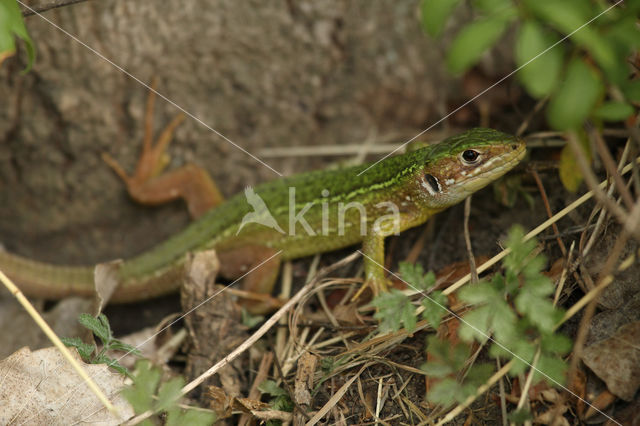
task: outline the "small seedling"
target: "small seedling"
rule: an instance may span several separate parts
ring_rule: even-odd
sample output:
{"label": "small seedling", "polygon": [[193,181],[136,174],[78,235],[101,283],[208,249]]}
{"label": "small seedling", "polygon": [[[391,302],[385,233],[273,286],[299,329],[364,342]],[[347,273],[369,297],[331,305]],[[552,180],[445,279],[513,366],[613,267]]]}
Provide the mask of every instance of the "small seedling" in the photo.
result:
{"label": "small seedling", "polygon": [[87,344],[77,337],[61,339],[66,346],[75,347],[83,360],[88,363],[95,364],[106,364],[110,367],[123,374],[130,376],[129,371],[115,360],[106,355],[106,351],[121,351],[127,354],[131,353],[140,357],[140,351],[134,347],[115,338],[114,337],[107,318],[104,314],[100,314],[97,318],[85,313],[81,313],[78,318],[78,322],[84,327],[88,329],[102,341],[102,349],[98,350],[97,344]]}
{"label": "small seedling", "polygon": [[[168,426],[187,425],[203,426],[212,424],[216,419],[215,414],[208,410],[201,410],[190,407],[183,409],[179,405],[182,394],[181,390],[184,385],[184,380],[180,375],[165,382],[161,382],[162,370],[158,367],[153,367],[148,360],[139,360],[132,376],[133,382],[132,386],[122,391],[122,394],[132,406],[137,415],[150,410],[156,413],[166,413],[165,424]],[[149,426],[155,424],[150,420],[145,420],[141,425]]]}
{"label": "small seedling", "polygon": [[[293,412],[294,405],[290,398],[289,394],[283,389],[277,385],[275,381],[270,380],[266,380],[257,387],[260,391],[273,397],[269,403],[272,409],[280,411]],[[281,424],[281,421],[277,420],[269,420],[266,426],[276,426]]]}

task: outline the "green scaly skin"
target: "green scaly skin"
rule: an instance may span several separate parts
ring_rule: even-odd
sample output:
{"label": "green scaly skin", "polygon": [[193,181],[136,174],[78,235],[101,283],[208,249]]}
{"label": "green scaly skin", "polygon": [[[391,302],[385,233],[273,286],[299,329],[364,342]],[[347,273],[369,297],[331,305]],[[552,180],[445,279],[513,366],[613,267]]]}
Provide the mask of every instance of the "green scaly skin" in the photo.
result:
{"label": "green scaly skin", "polygon": [[[262,198],[284,233],[255,223],[246,224],[238,233],[243,217],[254,210],[242,192],[204,215],[181,232],[147,251],[122,263],[117,272],[120,284],[111,301],[127,302],[150,298],[175,290],[180,283],[183,266],[187,253],[213,248],[220,253],[256,244],[280,251],[282,260],[297,258],[353,245],[362,242],[366,279],[373,282],[375,289],[384,289],[384,238],[393,233],[422,224],[432,215],[459,202],[512,169],[525,155],[525,144],[517,138],[491,129],[474,129],[439,143],[382,161],[372,167],[363,165],[338,170],[314,171],[272,181],[255,187],[254,191]],[[93,267],[74,267],[50,265],[4,252],[0,254],[0,269],[15,280],[25,294],[45,298],[60,298],[71,295],[91,296],[94,292]],[[397,206],[400,219],[398,229],[391,229],[389,221],[378,227],[373,226],[378,219],[391,213],[387,205],[379,204],[390,202]],[[294,216],[307,206],[304,215],[308,228],[300,221],[290,230],[290,188],[295,188]],[[465,163],[461,154],[469,149],[479,153],[479,160],[472,164]],[[362,222],[357,208],[349,208],[349,203],[360,203],[366,210],[366,221]],[[341,210],[345,220],[338,221]],[[337,223],[345,223],[341,230]]]}

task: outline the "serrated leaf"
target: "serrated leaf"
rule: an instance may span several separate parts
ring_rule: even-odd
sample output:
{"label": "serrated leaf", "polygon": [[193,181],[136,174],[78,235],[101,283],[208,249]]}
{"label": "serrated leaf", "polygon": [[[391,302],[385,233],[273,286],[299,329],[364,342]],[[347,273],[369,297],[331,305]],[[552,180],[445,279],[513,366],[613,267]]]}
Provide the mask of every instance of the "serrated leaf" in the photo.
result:
{"label": "serrated leaf", "polygon": [[540,330],[544,332],[552,332],[555,326],[561,317],[559,312],[555,310],[555,309],[551,302],[547,300],[534,295],[525,289],[515,298],[515,303],[518,310],[525,315],[526,315],[530,322],[536,326]]}
{"label": "serrated leaf", "polygon": [[427,339],[427,351],[433,356],[440,359],[444,359],[448,358],[449,346],[448,342],[443,341],[435,335],[430,335]]}
{"label": "serrated leaf", "polygon": [[28,59],[28,62],[24,72],[28,72],[31,68],[35,59],[35,48],[32,40],[27,32],[21,12],[16,0],[0,0],[0,65],[6,58],[15,54],[16,47],[14,38],[17,37],[24,41]]}
{"label": "serrated leaf", "polygon": [[402,308],[400,313],[402,321],[407,332],[411,333],[415,330],[417,322],[417,318],[416,316],[415,309],[411,303],[407,301]]}
{"label": "serrated leaf", "polygon": [[460,299],[470,304],[477,304],[488,303],[496,299],[502,297],[491,284],[483,281],[481,281],[475,285],[462,288],[459,293]]}
{"label": "serrated leaf", "polygon": [[518,77],[532,97],[541,98],[551,93],[557,84],[563,62],[564,52],[562,44],[546,50],[558,40],[552,34],[544,30],[536,21],[529,20],[524,22],[516,38],[515,57],[518,67],[522,67],[518,72]]}
{"label": "serrated leaf", "polygon": [[382,294],[375,298],[369,305],[378,307],[378,311],[374,314],[374,318],[380,320],[379,329],[379,333],[384,333],[396,331],[400,329],[402,322],[409,332],[414,331],[411,327],[415,328],[415,309],[411,303],[410,299],[400,291],[393,289],[390,291]]}
{"label": "serrated leaf", "polygon": [[107,362],[103,362],[106,364],[111,368],[115,370],[121,374],[126,376],[128,377],[132,377],[130,373],[127,368],[121,365],[118,361],[113,359],[109,359]]}
{"label": "serrated leaf", "polygon": [[495,357],[504,357],[508,359],[512,359],[514,362],[513,366],[510,370],[510,375],[515,375],[523,373],[529,366],[532,361],[536,351],[536,347],[531,343],[523,339],[515,342],[511,345],[505,348],[494,343],[490,349],[490,354]]}
{"label": "serrated leaf", "polygon": [[465,71],[476,63],[484,52],[494,44],[506,29],[509,23],[515,16],[506,11],[505,12],[475,21],[462,29],[456,36],[449,49],[446,60],[448,69],[453,73],[461,73]]}
{"label": "serrated leaf", "polygon": [[518,335],[516,326],[518,318],[509,306],[505,301],[500,301],[491,305],[490,309],[492,313],[490,320],[490,327],[498,341],[507,346],[511,345],[516,340],[522,336]]}
{"label": "serrated leaf", "polygon": [[536,366],[537,370],[534,373],[533,379],[534,383],[542,379],[551,385],[563,385],[565,381],[565,376],[567,369],[566,363],[560,358],[545,355],[541,355]]}
{"label": "serrated leaf", "polygon": [[573,344],[572,340],[565,336],[561,334],[553,333],[544,333],[541,338],[541,347],[545,352],[558,354],[563,355],[569,352],[572,348]]}
{"label": "serrated leaf", "polygon": [[282,395],[277,397],[272,401],[270,403],[271,407],[275,410],[291,412],[293,411],[294,405],[288,395]]}
{"label": "serrated leaf", "polygon": [[603,84],[598,74],[580,59],[576,58],[570,62],[563,83],[555,93],[552,98],[547,109],[547,118],[551,126],[559,130],[566,130],[579,128],[592,110],[594,105],[603,90]]}
{"label": "serrated leaf", "polygon": [[81,313],[78,318],[78,322],[83,326],[91,331],[101,340],[103,345],[107,345],[111,338],[110,329],[100,320],[96,318],[91,315],[85,313]]}
{"label": "serrated leaf", "polygon": [[593,115],[605,121],[622,121],[633,115],[635,111],[633,107],[627,103],[623,102],[606,102],[596,109]]}
{"label": "serrated leaf", "polygon": [[485,305],[465,314],[463,318],[464,320],[461,325],[458,332],[461,339],[467,342],[474,340],[474,339],[482,343],[486,341],[488,337],[491,317],[492,313],[490,308]]}
{"label": "serrated leaf", "polygon": [[77,349],[78,353],[85,362],[89,362],[93,354],[97,349],[95,345],[83,342],[80,338],[76,337],[68,338],[62,336],[61,340],[66,346],[73,347]]}
{"label": "serrated leaf", "polygon": [[440,291],[434,291],[429,297],[422,300],[422,305],[425,309],[422,313],[422,317],[427,320],[434,329],[437,329],[443,316],[448,313],[447,312],[446,308],[448,304],[448,298]]}
{"label": "serrated leaf", "polygon": [[427,395],[427,399],[431,402],[437,404],[450,404],[453,396],[455,398],[456,395],[460,394],[461,390],[461,385],[454,380],[449,378],[446,378],[441,381],[435,384],[430,390]]}
{"label": "serrated leaf", "polygon": [[430,271],[425,274],[422,265],[417,263],[415,264],[408,262],[399,262],[399,271],[404,281],[411,287],[416,290],[427,290],[433,286],[436,278],[434,273]]}
{"label": "serrated leaf", "polygon": [[158,411],[163,411],[175,406],[181,397],[181,390],[184,385],[184,380],[180,375],[179,377],[175,377],[168,381],[161,384],[157,396],[158,398],[155,404],[155,409]]}
{"label": "serrated leaf", "polygon": [[429,376],[438,378],[445,377],[455,371],[451,366],[440,362],[427,362],[420,367]]}
{"label": "serrated leaf", "polygon": [[113,339],[109,345],[109,350],[115,350],[125,352],[128,354],[132,354],[134,355],[141,356],[140,350],[135,347],[131,345],[116,339]]}
{"label": "serrated leaf", "polygon": [[104,313],[100,313],[97,318],[100,322],[103,327],[106,331],[106,333],[109,338],[110,341],[113,335],[108,319]]}
{"label": "serrated leaf", "polygon": [[138,414],[151,409],[153,405],[153,398],[161,378],[161,370],[158,368],[152,368],[151,363],[147,360],[141,360],[136,363],[136,368],[133,375],[134,382],[132,386],[123,390],[122,394],[134,408],[135,412]]}
{"label": "serrated leaf", "polygon": [[450,16],[460,0],[422,0],[420,4],[421,20],[423,29],[425,32],[433,37],[439,36],[444,28]]}

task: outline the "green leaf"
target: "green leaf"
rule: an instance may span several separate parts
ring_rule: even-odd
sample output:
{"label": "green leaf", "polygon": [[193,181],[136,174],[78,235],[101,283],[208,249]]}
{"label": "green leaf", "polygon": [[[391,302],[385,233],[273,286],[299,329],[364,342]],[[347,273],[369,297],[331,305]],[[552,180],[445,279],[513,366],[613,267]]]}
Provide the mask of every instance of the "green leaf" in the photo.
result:
{"label": "green leaf", "polygon": [[551,334],[543,334],[541,338],[541,347],[545,352],[558,354],[562,355],[568,353],[571,349],[573,345],[572,340],[565,336],[561,334],[549,333]]}
{"label": "green leaf", "polygon": [[80,338],[76,337],[70,338],[62,337],[61,340],[66,346],[71,347],[75,347],[81,357],[85,362],[89,362],[93,354],[97,349],[95,345],[83,342]]}
{"label": "green leaf", "polygon": [[530,286],[525,286],[520,294],[515,298],[515,304],[519,311],[526,315],[530,322],[536,326],[540,331],[547,332],[552,332],[555,326],[561,318],[561,313],[555,309],[550,301],[536,296],[529,291],[528,290]]}
{"label": "green leaf", "polygon": [[603,90],[602,82],[598,74],[580,59],[576,58],[570,62],[565,77],[564,82],[556,92],[551,100],[547,109],[547,118],[551,126],[559,130],[565,130],[574,129],[580,127],[592,110],[594,105]]}
{"label": "green leaf", "polygon": [[422,300],[422,305],[425,309],[422,313],[422,317],[427,320],[434,329],[437,329],[443,316],[447,314],[448,298],[440,291],[435,291],[431,294]]}
{"label": "green leaf", "polygon": [[[537,371],[534,371],[533,379],[535,383],[542,379],[551,385],[564,384],[567,367],[566,363],[560,358],[546,355],[541,355],[536,366]],[[543,375],[539,372],[545,373]]]}
{"label": "green leaf", "polygon": [[427,395],[427,399],[431,402],[437,404],[441,404],[446,405],[451,404],[453,398],[457,400],[456,396],[458,396],[461,392],[461,385],[454,380],[450,378],[446,378],[441,381],[437,383],[432,387]]}
{"label": "green leaf", "polygon": [[261,315],[253,315],[250,313],[244,308],[242,308],[242,324],[246,326],[247,328],[251,329],[253,328],[260,323],[264,321],[265,317]]}
{"label": "green leaf", "polygon": [[33,42],[28,33],[24,24],[23,18],[19,7],[15,0],[0,0],[0,64],[8,57],[14,55],[16,50],[14,37],[18,37],[24,41],[28,59],[28,64],[23,72],[28,72],[31,68],[35,59],[35,48]]}
{"label": "green leaf", "polygon": [[258,389],[263,393],[265,393],[275,397],[280,396],[288,395],[285,390],[278,386],[276,382],[272,380],[266,380],[259,384]]}
{"label": "green leaf", "polygon": [[176,408],[167,412],[167,419],[166,426],[179,426],[183,425],[198,426],[205,426],[212,425],[216,420],[216,415],[212,412],[197,410],[193,409],[183,410]]}
{"label": "green leaf", "polygon": [[461,73],[465,71],[476,63],[484,52],[496,42],[506,29],[509,23],[515,16],[507,11],[505,12],[481,19],[470,24],[460,31],[452,43],[447,54],[446,60],[448,69],[453,73]]}
{"label": "green leaf", "polygon": [[512,0],[476,0],[472,3],[474,7],[481,10],[484,14],[493,14],[498,13],[512,6]]}
{"label": "green leaf", "polygon": [[416,319],[415,309],[411,303],[410,299],[400,291],[393,289],[391,291],[381,294],[369,304],[378,308],[376,312],[373,317],[380,320],[379,332],[384,333],[396,331],[400,329],[402,322],[410,333],[415,329]]}
{"label": "green leaf", "polygon": [[494,365],[487,363],[479,363],[473,365],[469,370],[465,378],[465,382],[471,384],[476,388],[488,381],[488,380],[494,372]]}
{"label": "green leaf", "polygon": [[443,30],[449,17],[459,2],[461,0],[422,0],[420,4],[421,20],[423,29],[425,32],[433,37],[439,36]]}
{"label": "green leaf", "polygon": [[111,338],[111,331],[105,316],[102,313],[100,319],[96,318],[91,315],[85,313],[81,313],[78,318],[78,322],[83,326],[93,332],[102,341],[103,345],[107,346]]}
{"label": "green leaf", "polygon": [[635,80],[627,83],[624,89],[624,93],[626,98],[630,101],[640,103],[640,80]]}
{"label": "green leaf", "polygon": [[134,355],[141,356],[140,350],[133,346],[117,339],[113,339],[109,345],[109,350],[115,350],[125,352],[128,354],[132,354]]}
{"label": "green leaf", "polygon": [[518,67],[522,67],[518,73],[518,77],[532,97],[541,98],[551,93],[557,84],[563,61],[564,52],[562,45],[558,45],[546,51],[550,47],[558,40],[533,20],[528,20],[522,25],[516,39],[515,57]]}
{"label": "green leaf", "polygon": [[465,321],[463,321],[459,329],[458,333],[461,339],[468,342],[475,340],[481,342],[485,342],[488,338],[492,312],[490,308],[486,306],[483,306],[467,313],[463,317]]}
{"label": "green leaf", "polygon": [[427,290],[432,287],[435,283],[436,278],[434,273],[431,271],[425,274],[421,264],[415,264],[408,262],[399,262],[399,271],[404,281],[411,287],[416,290]]}
{"label": "green leaf", "polygon": [[640,39],[636,22],[637,18],[631,12],[628,16],[617,19],[607,31],[606,35],[618,49],[620,54],[623,56],[630,54],[633,50],[640,47]]}
{"label": "green leaf", "polygon": [[271,407],[275,410],[291,412],[293,411],[294,405],[288,395],[280,395],[270,402]]}
{"label": "green leaf", "polygon": [[97,364],[105,364],[109,367],[117,371],[121,374],[125,375],[129,377],[132,377],[127,368],[121,365],[117,360],[110,358],[103,354],[103,355],[99,356],[95,359],[94,359],[92,363]]}
{"label": "green leaf", "polygon": [[549,24],[566,35],[572,34],[571,39],[579,45],[588,50],[600,65],[615,81],[619,81],[621,77],[620,73],[615,52],[608,40],[600,35],[593,25],[587,25],[590,20],[598,15],[598,10],[591,8],[589,3],[582,0],[565,0],[561,1],[551,0],[527,0],[526,4],[542,21]]}
{"label": "green leaf", "polygon": [[158,399],[155,404],[155,409],[158,411],[163,411],[175,406],[181,397],[181,390],[184,385],[184,379],[180,376],[173,378],[170,380],[161,384],[158,393]]}
{"label": "green leaf", "polygon": [[561,151],[559,167],[559,175],[562,185],[569,191],[575,193],[578,189],[583,180],[583,176],[578,166],[576,158],[572,151],[571,147],[569,145],[565,145]]}
{"label": "green leaf", "polygon": [[406,330],[410,333],[414,331],[416,327],[417,321],[417,315],[416,317],[415,309],[408,299],[405,299],[408,301],[402,307],[400,311],[400,316]]}
{"label": "green leaf", "polygon": [[[576,156],[571,146],[567,144],[562,148],[559,167],[559,174],[561,181],[567,190],[574,192],[578,189],[583,179],[583,177],[577,163]],[[590,146],[583,132],[578,132],[575,137],[577,137],[579,142],[579,146],[586,158],[587,162],[591,162],[592,156]]]}
{"label": "green leaf", "polygon": [[509,421],[518,424],[523,424],[528,421],[532,421],[534,418],[530,410],[525,407],[515,411],[509,413],[507,417]]}
{"label": "green leaf", "polygon": [[634,108],[627,103],[623,102],[606,102],[595,110],[594,115],[599,118],[603,119],[605,121],[622,121],[626,119],[630,116],[634,114]]}
{"label": "green leaf", "polygon": [[432,377],[441,378],[453,373],[456,371],[449,365],[439,362],[427,362],[422,365],[421,368],[428,375]]}
{"label": "green leaf", "polygon": [[161,370],[158,368],[152,368],[151,363],[147,360],[141,360],[136,363],[136,368],[133,375],[133,385],[123,390],[122,394],[133,407],[137,415],[153,408],[153,398],[161,378]]}

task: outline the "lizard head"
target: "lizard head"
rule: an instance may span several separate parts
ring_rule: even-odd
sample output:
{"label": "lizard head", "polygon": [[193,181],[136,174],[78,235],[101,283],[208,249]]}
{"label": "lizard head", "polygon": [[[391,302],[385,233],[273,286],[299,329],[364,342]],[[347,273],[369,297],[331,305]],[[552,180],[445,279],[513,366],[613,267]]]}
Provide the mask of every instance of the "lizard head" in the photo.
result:
{"label": "lizard head", "polygon": [[516,137],[490,129],[477,128],[447,139],[435,145],[425,148],[427,154],[425,163],[418,178],[420,189],[424,196],[422,198],[430,208],[439,209],[445,208],[461,201],[471,194],[499,178],[517,165],[526,153],[526,147],[524,141]]}

